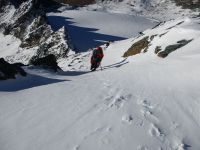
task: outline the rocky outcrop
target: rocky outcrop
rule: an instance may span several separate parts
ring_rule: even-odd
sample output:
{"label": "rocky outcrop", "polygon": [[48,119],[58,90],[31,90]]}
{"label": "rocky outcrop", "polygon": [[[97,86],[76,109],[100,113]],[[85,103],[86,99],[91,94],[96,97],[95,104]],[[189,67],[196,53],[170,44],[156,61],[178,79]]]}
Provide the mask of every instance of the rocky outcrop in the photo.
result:
{"label": "rocky outcrop", "polygon": [[2,13],[4,9],[3,9],[8,3],[8,1],[4,0],[0,0],[0,13]]}
{"label": "rocky outcrop", "polygon": [[162,46],[156,46],[155,50],[155,54],[157,54],[162,50],[161,47]]}
{"label": "rocky outcrop", "polygon": [[151,43],[149,41],[149,37],[147,37],[149,36],[145,37],[140,40],[132,45],[128,50],[128,51],[125,52],[123,56],[124,57],[126,57],[138,54],[142,52],[142,51],[145,52],[147,51],[149,43]]}
{"label": "rocky outcrop", "polygon": [[161,48],[157,55],[162,58],[164,58],[168,56],[168,54],[169,54],[174,51],[186,45],[192,41],[193,40],[181,40],[176,43],[177,44],[169,45],[167,46],[164,51],[161,51]]}
{"label": "rocky outcrop", "polygon": [[13,79],[15,79],[17,74],[22,75],[20,76],[25,76],[28,74],[21,68],[21,64],[19,63],[11,64],[7,62],[2,58],[0,58],[0,80]]}
{"label": "rocky outcrop", "polygon": [[40,66],[44,68],[52,69],[56,72],[58,69],[62,69],[58,66],[56,59],[56,58],[53,54],[49,54],[51,55],[48,55],[44,57],[40,58],[36,56],[32,57],[32,60],[31,58],[30,63],[31,65]]}
{"label": "rocky outcrop", "polygon": [[176,4],[176,5],[181,6],[183,7],[181,8],[188,9],[199,9],[200,11],[200,0],[174,0]]}
{"label": "rocky outcrop", "polygon": [[[67,56],[68,51],[72,48],[70,36],[69,38],[67,31],[65,27],[62,28],[56,32],[52,32],[50,36],[43,42],[40,45],[37,51],[37,56],[40,58],[48,55],[51,54],[55,55],[56,58],[64,57],[68,57]],[[64,40],[64,39],[68,39],[69,40]]]}
{"label": "rocky outcrop", "polygon": [[[6,35],[13,35],[21,40],[21,43],[19,52],[21,53],[20,55],[23,59],[23,50],[27,52],[27,49],[32,49],[35,51],[31,53],[32,57],[35,56],[40,57],[44,57],[50,54],[54,54],[58,58],[62,57],[66,57],[68,52],[73,49],[67,30],[67,29],[63,28],[56,32],[53,31],[48,23],[48,18],[47,20],[45,9],[43,6],[46,0],[15,0],[17,1],[10,0],[6,0],[8,3],[1,3],[1,9],[5,9],[0,15],[0,28],[2,32]],[[9,56],[5,59],[9,61],[12,59],[15,63],[15,57],[19,58],[17,53],[16,56]],[[26,60],[25,64],[26,63],[30,60]],[[5,13],[7,16],[5,18]],[[9,18],[8,16],[7,14],[9,14]]]}
{"label": "rocky outcrop", "polygon": [[[10,21],[5,23],[3,28],[4,32],[5,35],[10,34],[14,35],[22,41],[21,47],[23,48],[28,47],[34,47],[39,45],[42,40],[45,40],[45,38],[49,37],[52,31],[51,28],[48,24],[48,23],[45,12],[42,7],[41,5],[39,9],[38,3],[40,3],[35,0],[29,0],[20,4],[19,8],[16,9],[14,14],[13,15],[10,19]],[[14,3],[10,2],[10,6],[11,5]]]}

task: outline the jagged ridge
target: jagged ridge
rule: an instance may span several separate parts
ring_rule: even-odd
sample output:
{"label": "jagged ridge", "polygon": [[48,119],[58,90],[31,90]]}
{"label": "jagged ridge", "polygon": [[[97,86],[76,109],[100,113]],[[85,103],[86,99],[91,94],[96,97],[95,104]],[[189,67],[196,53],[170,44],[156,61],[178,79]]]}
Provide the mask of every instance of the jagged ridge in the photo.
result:
{"label": "jagged ridge", "polygon": [[[21,61],[27,63],[33,56],[37,56],[39,58],[46,56],[50,54],[54,54],[57,58],[61,57],[65,57],[69,51],[73,49],[67,30],[63,28],[56,32],[53,31],[48,23],[48,19],[47,19],[45,10],[43,6],[43,2],[37,0],[19,1],[15,1],[15,3],[11,0],[7,1],[3,0],[0,4],[1,8],[0,7],[1,12],[0,17],[2,21],[0,23],[0,28],[2,32],[6,35],[10,34],[13,35],[21,40],[20,48],[19,52],[20,56],[18,54],[6,57],[7,60],[13,62],[17,61]],[[23,51],[28,49],[32,54],[24,56]]]}

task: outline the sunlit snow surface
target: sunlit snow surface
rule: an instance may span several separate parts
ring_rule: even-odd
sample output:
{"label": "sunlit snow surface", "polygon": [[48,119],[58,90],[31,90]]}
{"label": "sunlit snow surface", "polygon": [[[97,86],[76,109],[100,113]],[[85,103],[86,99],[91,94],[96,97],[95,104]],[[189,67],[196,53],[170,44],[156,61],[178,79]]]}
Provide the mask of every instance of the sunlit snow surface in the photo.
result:
{"label": "sunlit snow surface", "polygon": [[[171,21],[153,30],[148,30],[144,32],[145,36],[155,35],[158,34],[152,42],[147,53],[142,53],[126,59],[122,57],[125,51],[136,41],[140,39],[131,38],[126,40],[114,42],[107,48],[104,49],[105,56],[102,62],[103,71],[99,68],[96,72],[89,72],[91,52],[87,52],[75,54],[70,54],[68,58],[57,60],[60,66],[65,72],[54,73],[37,68],[25,68],[29,74],[27,78],[17,76],[17,80],[0,81],[0,149],[3,150],[199,150],[200,146],[199,142],[200,136],[200,72],[199,66],[200,54],[199,50],[200,36],[199,22],[196,22],[190,19],[179,20]],[[189,44],[172,53],[165,59],[157,57],[154,53],[154,48],[160,44],[164,49],[168,44],[173,44],[182,39],[190,39],[194,39]],[[84,20],[77,19],[77,26],[94,28],[98,28],[102,30],[91,31],[92,33],[107,34],[110,30],[96,26],[87,26]],[[141,29],[135,30],[133,25],[133,36],[143,29],[143,21],[141,21]],[[125,35],[116,35],[109,33],[113,36],[122,37]],[[155,24],[150,23],[148,28]],[[163,36],[158,35],[163,33],[167,33]],[[180,26],[176,24],[183,22]],[[0,51],[5,56],[5,52]],[[139,21],[135,26],[138,26]]]}

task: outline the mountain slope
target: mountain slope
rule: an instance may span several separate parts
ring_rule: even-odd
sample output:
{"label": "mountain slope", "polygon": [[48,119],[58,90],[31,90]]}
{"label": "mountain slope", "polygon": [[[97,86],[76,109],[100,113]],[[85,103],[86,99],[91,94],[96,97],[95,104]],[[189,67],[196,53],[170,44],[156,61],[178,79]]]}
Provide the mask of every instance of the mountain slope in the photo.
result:
{"label": "mountain slope", "polygon": [[[103,69],[95,72],[88,72],[89,66],[90,52],[70,55],[67,59],[60,59],[59,64],[62,68],[70,71],[62,72],[55,74],[36,68],[35,69],[25,68],[29,74],[28,78],[19,78],[19,80],[11,80],[0,83],[0,134],[3,138],[0,139],[1,150],[24,150],[28,149],[33,150],[52,150],[56,149],[63,150],[69,149],[74,150],[100,150],[104,149],[115,150],[128,150],[132,149],[141,150],[153,150],[158,149],[169,150],[186,150],[184,149],[197,150],[200,148],[199,143],[200,136],[199,132],[200,124],[199,112],[200,104],[200,91],[199,51],[197,46],[200,41],[200,34],[199,23],[194,20],[181,20],[171,21],[158,27],[153,30],[148,30],[143,33],[147,35],[158,32],[162,33],[168,28],[169,33],[174,30],[182,30],[177,35],[182,35],[182,38],[187,38],[188,32],[193,32],[193,41],[174,52],[170,53],[168,57],[164,59],[157,57],[150,48],[147,52],[126,58],[121,57],[128,50],[137,39],[135,38],[111,43],[109,47],[104,49],[105,57],[102,63]],[[174,34],[170,34],[161,37],[161,41],[171,39]],[[178,22],[183,22],[180,26],[174,27]]]}
{"label": "mountain slope", "polygon": [[33,56],[42,57],[46,56],[50,54],[54,54],[57,58],[60,57],[66,57],[69,51],[73,50],[73,47],[70,42],[71,42],[66,28],[58,28],[61,30],[52,31],[51,27],[48,23],[45,10],[43,6],[43,2],[35,0],[21,1],[14,1],[10,0],[0,6],[2,10],[0,13],[0,29],[2,33],[6,36],[6,35],[10,36],[11,35],[19,39],[19,46],[15,47],[15,49],[12,54],[6,56],[6,60],[10,62],[15,62],[19,61],[28,64],[30,60]]}

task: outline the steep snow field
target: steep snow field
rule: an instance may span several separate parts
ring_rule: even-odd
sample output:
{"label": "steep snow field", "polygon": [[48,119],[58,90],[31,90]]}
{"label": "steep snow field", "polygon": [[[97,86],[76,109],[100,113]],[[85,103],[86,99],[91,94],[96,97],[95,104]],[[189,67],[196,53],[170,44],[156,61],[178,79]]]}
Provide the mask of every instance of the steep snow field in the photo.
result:
{"label": "steep snow field", "polygon": [[139,17],[131,15],[102,12],[89,11],[85,10],[65,10],[65,11],[53,13],[49,13],[48,16],[49,21],[53,28],[56,30],[62,27],[62,26],[66,26],[69,31],[70,35],[75,46],[79,51],[86,51],[91,48],[99,46],[108,41],[115,41],[137,36],[139,31],[140,32],[148,28],[155,26],[158,23],[154,21],[156,20],[150,20],[143,17]]}
{"label": "steep snow field", "polygon": [[[89,72],[89,63],[91,52],[72,54],[66,59],[60,59],[59,64],[66,72],[53,73],[36,68],[25,68],[30,75],[26,78],[19,77],[18,80],[0,81],[0,150],[7,150],[94,150],[187,150],[199,150],[200,128],[200,73],[199,66],[200,54],[199,50],[200,36],[199,22],[188,19],[172,21],[152,30],[144,31],[144,35],[161,34],[165,31],[169,31],[168,33],[153,42],[147,53],[143,53],[127,58],[121,57],[124,53],[133,43],[136,38],[129,39],[112,43],[108,48],[104,48],[105,57],[102,63],[103,70],[98,70],[95,72]],[[180,40],[180,36],[187,39],[193,38],[192,42],[172,53],[165,59],[157,57],[153,52],[153,47],[158,44],[164,43],[168,40],[168,44],[176,43],[176,40]],[[179,21],[183,23],[176,26]],[[175,39],[174,43],[171,39]]]}

